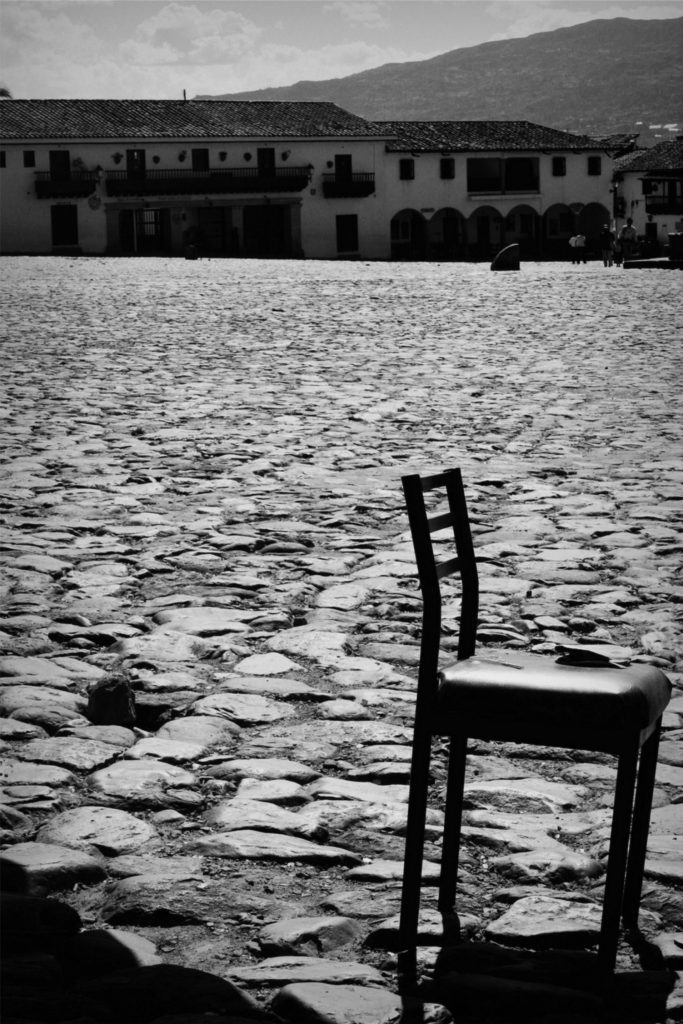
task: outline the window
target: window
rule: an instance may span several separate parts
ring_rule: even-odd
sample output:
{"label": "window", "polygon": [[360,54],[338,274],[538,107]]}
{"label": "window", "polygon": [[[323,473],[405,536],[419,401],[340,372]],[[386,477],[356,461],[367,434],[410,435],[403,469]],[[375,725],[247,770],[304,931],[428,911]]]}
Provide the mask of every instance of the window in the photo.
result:
{"label": "window", "polygon": [[562,156],[556,156],[552,158],[552,175],[555,177],[561,177],[566,176],[566,157]]}
{"label": "window", "polygon": [[5,151],[0,151],[0,168],[5,168],[6,166],[6,155]]}
{"label": "window", "polygon": [[53,247],[70,246],[78,245],[78,229],[77,206],[64,204],[51,207],[51,219],[52,243]]}
{"label": "window", "polygon": [[198,172],[209,172],[209,150],[204,148],[198,148],[191,151],[192,163],[192,170]]}
{"label": "window", "polygon": [[149,253],[162,252],[166,250],[170,231],[170,210],[150,209],[127,209],[119,212],[119,236],[122,252]]}
{"label": "window", "polygon": [[126,161],[127,173],[130,178],[144,178],[146,173],[146,152],[142,149],[130,149],[126,151]]}
{"label": "window", "polygon": [[587,163],[587,174],[593,176],[598,176],[602,174],[601,157],[597,156],[589,156]]}
{"label": "window", "polygon": [[452,158],[442,158],[440,161],[440,175],[441,179],[446,179],[450,180],[455,178],[455,160]]}
{"label": "window", "polygon": [[335,176],[338,180],[350,181],[352,177],[352,156],[348,154],[336,154],[334,158]]}
{"label": "window", "polygon": [[400,180],[413,180],[415,176],[415,160],[408,158],[404,158],[399,161],[399,176]]}
{"label": "window", "polygon": [[467,188],[469,192],[501,192],[503,188],[503,161],[499,158],[469,158],[467,162]]}
{"label": "window", "polygon": [[257,160],[258,174],[261,176],[275,176],[275,148],[257,148]]}
{"label": "window", "polygon": [[49,158],[50,177],[54,180],[60,180],[69,179],[71,175],[71,164],[69,151],[59,150],[61,151],[49,151]]}
{"label": "window", "polygon": [[337,253],[358,252],[358,217],[354,214],[349,215],[337,215],[336,220]]}
{"label": "window", "polygon": [[538,191],[539,185],[539,163],[538,158],[528,157],[517,157],[504,160],[505,180],[505,191]]}
{"label": "window", "polygon": [[23,152],[23,166],[26,168],[31,168],[35,167],[35,151],[30,150]]}

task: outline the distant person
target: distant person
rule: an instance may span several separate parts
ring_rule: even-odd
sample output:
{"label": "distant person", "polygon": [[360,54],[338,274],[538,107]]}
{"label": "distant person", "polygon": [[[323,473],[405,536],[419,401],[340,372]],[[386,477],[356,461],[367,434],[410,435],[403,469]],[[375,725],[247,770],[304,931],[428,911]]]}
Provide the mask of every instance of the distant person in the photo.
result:
{"label": "distant person", "polygon": [[574,249],[575,259],[572,261],[577,264],[582,263],[580,262],[586,263],[586,237],[580,232],[574,236]]}
{"label": "distant person", "polygon": [[618,234],[614,242],[613,250],[614,264],[617,266],[621,266],[622,262],[622,253],[621,242]]}
{"label": "distant person", "polygon": [[600,248],[604,267],[612,267],[614,258],[614,249],[615,235],[610,229],[609,225],[605,224],[600,232],[599,239]]}
{"label": "distant person", "polygon": [[574,264],[578,262],[577,258],[576,245],[577,240],[575,235],[569,238],[568,242],[570,249],[571,263]]}
{"label": "distant person", "polygon": [[632,256],[636,246],[637,240],[637,233],[631,217],[629,217],[619,233],[619,239],[621,248],[622,256],[624,262]]}

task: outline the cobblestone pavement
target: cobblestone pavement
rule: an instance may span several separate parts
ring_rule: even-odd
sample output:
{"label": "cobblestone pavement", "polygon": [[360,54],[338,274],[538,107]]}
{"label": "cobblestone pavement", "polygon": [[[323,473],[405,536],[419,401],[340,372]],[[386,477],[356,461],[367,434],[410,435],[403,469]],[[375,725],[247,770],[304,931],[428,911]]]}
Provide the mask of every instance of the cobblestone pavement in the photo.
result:
{"label": "cobblestone pavement", "polygon": [[[462,466],[482,562],[480,646],[554,652],[558,643],[597,644],[602,652],[661,665],[675,684],[661,751],[642,914],[643,950],[622,941],[616,978],[608,990],[596,979],[593,962],[614,766],[605,756],[479,743],[472,747],[460,895],[467,943],[435,961],[438,927],[430,885],[426,885],[421,957],[425,1021],[565,1024],[683,1020],[683,811],[681,587],[681,348],[683,306],[677,273],[529,264],[518,274],[491,274],[485,266],[266,262],[7,258],[2,261],[3,340],[0,718],[6,1020],[186,1024],[281,1020],[295,1024],[389,1024],[402,1014],[395,976],[396,925],[420,609],[399,483],[403,473]],[[430,821],[426,883],[438,854],[438,807]],[[455,621],[447,615],[445,646],[452,647]],[[443,770],[437,753],[434,782],[438,797]]]}

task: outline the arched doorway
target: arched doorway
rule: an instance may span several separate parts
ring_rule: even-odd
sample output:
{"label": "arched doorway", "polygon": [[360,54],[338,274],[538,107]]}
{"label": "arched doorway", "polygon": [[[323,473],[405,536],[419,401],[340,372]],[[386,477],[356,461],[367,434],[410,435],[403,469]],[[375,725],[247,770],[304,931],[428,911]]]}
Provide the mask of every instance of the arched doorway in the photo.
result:
{"label": "arched doorway", "polygon": [[555,204],[545,211],[542,218],[542,253],[544,257],[570,259],[569,238],[576,233],[575,221],[575,215],[567,204]]}
{"label": "arched doorway", "polygon": [[467,233],[468,253],[470,257],[476,260],[487,260],[491,258],[501,249],[504,243],[504,224],[502,216],[498,210],[490,206],[480,206],[469,217],[467,223]]}
{"label": "arched doorway", "polygon": [[466,221],[462,214],[456,209],[448,207],[439,209],[432,217],[428,224],[428,236],[429,258],[435,260],[461,260],[465,258],[466,252]]}
{"label": "arched doorway", "polygon": [[504,227],[504,245],[509,245],[516,242],[520,249],[520,256],[524,259],[532,259],[540,256],[540,218],[537,212],[530,206],[526,204],[522,204],[513,208],[506,216]]}
{"label": "arched doorway", "polygon": [[410,209],[403,209],[392,217],[390,228],[391,234],[391,259],[417,261],[427,259],[427,225],[423,216],[417,211]]}
{"label": "arched doorway", "polygon": [[610,212],[600,203],[590,203],[583,207],[577,218],[578,229],[586,238],[586,248],[588,252],[599,253],[599,235],[604,225],[609,224],[611,219]]}

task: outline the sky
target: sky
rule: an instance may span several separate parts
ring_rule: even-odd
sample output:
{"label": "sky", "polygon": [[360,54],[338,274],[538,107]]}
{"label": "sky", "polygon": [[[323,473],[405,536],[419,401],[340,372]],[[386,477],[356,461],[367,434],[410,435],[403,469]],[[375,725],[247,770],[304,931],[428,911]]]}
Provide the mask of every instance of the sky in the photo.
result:
{"label": "sky", "polygon": [[601,18],[671,18],[683,16],[683,0],[467,0],[187,0],[0,0],[0,83],[16,98],[135,98],[168,99],[245,91],[345,76],[389,63],[423,60],[451,50],[500,39],[522,37]]}

